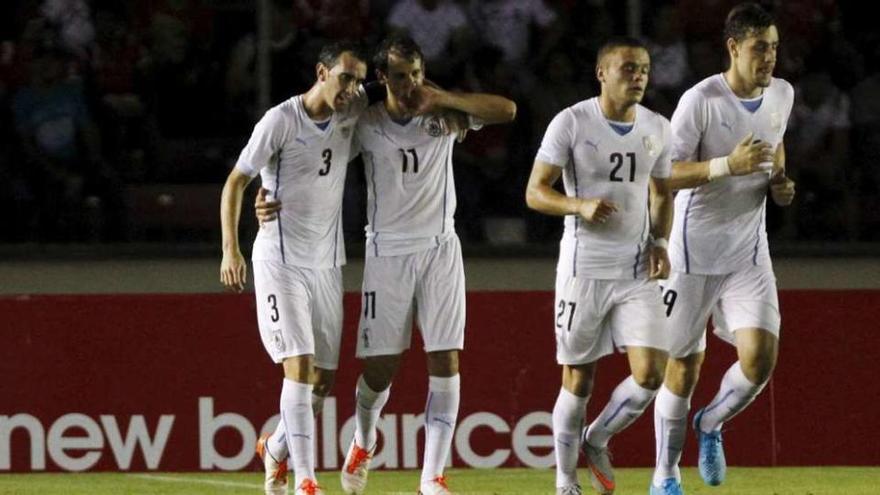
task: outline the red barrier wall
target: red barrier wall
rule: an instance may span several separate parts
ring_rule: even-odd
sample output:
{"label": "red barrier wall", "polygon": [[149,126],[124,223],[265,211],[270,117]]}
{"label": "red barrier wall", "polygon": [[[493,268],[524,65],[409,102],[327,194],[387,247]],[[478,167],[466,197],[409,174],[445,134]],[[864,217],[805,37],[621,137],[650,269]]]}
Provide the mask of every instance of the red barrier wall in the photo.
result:
{"label": "red barrier wall", "polygon": [[[248,465],[255,435],[277,411],[281,375],[263,351],[256,331],[253,295],[143,295],[25,296],[0,299],[0,471],[61,470],[160,470],[239,469]],[[726,443],[729,462],[740,465],[880,465],[880,430],[873,424],[880,415],[880,385],[875,376],[879,367],[871,351],[879,345],[880,291],[782,291],[783,331],[780,361],[771,387],[745,412],[727,426]],[[559,372],[554,360],[553,299],[550,292],[485,292],[468,294],[468,330],[462,362],[463,397],[454,453],[454,465],[551,465],[547,423],[559,385]],[[392,432],[379,462],[387,467],[414,467],[421,457],[415,433],[424,404],[427,380],[422,352],[409,353],[385,411],[386,427]],[[354,333],[360,304],[356,293],[346,295],[346,328],[335,395],[318,421],[319,468],[336,469],[350,438],[354,383],[360,368],[354,358]],[[654,459],[651,411],[611,442],[617,466],[650,466]],[[733,349],[711,338],[708,357],[694,403],[703,405],[716,390],[721,375],[734,358]],[[593,418],[627,370],[623,355],[603,360],[588,415]],[[695,463],[695,442],[689,437],[684,462]],[[412,348],[422,348],[416,337]]]}

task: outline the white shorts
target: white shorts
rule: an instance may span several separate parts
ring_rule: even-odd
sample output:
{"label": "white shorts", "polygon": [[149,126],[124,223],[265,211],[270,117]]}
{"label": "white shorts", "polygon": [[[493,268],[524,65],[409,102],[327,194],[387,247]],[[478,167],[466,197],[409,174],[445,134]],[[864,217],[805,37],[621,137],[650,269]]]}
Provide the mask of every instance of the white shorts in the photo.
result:
{"label": "white shorts", "polygon": [[555,304],[555,326],[558,364],[579,365],[595,362],[603,356],[613,353],[615,349],[622,351],[628,346],[653,348],[665,351],[668,345],[668,337],[658,283],[652,280],[604,280],[573,277],[568,273],[557,273]]}
{"label": "white shorts", "polygon": [[310,269],[272,261],[254,261],[254,281],[259,329],[264,346],[274,362],[281,363],[285,358],[303,355],[314,355],[316,367],[333,370],[338,366],[343,315],[341,268]]}
{"label": "white shorts", "polygon": [[465,320],[465,281],[460,243],[457,236],[453,236],[438,247],[405,255],[381,257],[368,256],[365,261],[361,312],[356,353],[359,358],[383,355],[399,354],[410,347],[413,317],[414,313],[422,335],[425,352],[459,349],[463,349]]}
{"label": "white shorts", "polygon": [[670,357],[681,358],[704,351],[706,347],[706,325],[711,314],[715,334],[731,344],[735,344],[734,331],[744,328],[758,328],[766,330],[779,337],[780,317],[775,277],[770,266],[756,266],[748,269],[724,275],[704,275],[673,272],[668,280],[663,283],[663,300],[671,334]]}

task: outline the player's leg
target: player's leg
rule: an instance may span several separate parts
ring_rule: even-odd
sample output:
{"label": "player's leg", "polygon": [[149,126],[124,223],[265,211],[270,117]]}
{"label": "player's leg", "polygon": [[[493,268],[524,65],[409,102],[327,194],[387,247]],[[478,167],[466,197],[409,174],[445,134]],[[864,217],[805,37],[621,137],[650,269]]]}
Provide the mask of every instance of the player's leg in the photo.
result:
{"label": "player's leg", "polygon": [[686,274],[674,272],[663,285],[662,299],[667,319],[669,357],[666,367],[663,384],[658,391],[654,406],[654,417],[656,460],[651,489],[651,494],[666,495],[680,493],[681,476],[679,465],[686,438],[687,422],[691,397],[696,386],[703,361],[706,342],[705,329],[712,308],[717,300],[721,278]]}
{"label": "player's leg", "polygon": [[708,405],[697,411],[694,417],[694,427],[700,440],[699,466],[701,476],[708,485],[717,485],[723,483],[726,475],[726,462],[723,446],[721,429],[722,425],[744,410],[760,394],[768,380],[775,364],[778,346],[776,336],[767,330],[755,328],[742,328],[734,332],[739,360],[731,365],[723,376],[718,392]]}
{"label": "player's leg", "polygon": [[[308,287],[310,282],[307,270],[272,262],[254,262],[255,290],[259,323],[264,346],[275,361],[281,363],[284,376],[279,404],[281,428],[284,432],[288,449],[292,454],[296,486],[314,483],[314,419],[312,415],[312,378],[315,348],[311,314],[311,295]],[[264,465],[267,469],[266,489],[268,493],[283,492],[286,488],[286,481],[269,475],[269,463],[264,455]],[[269,442],[267,452],[278,462],[282,458],[279,451],[272,452],[274,442]]]}
{"label": "player's leg", "polygon": [[335,383],[336,370],[338,366],[341,342],[343,317],[343,298],[342,275],[340,267],[322,270],[313,270],[313,284],[311,288],[313,296],[312,320],[315,337],[315,366],[312,378],[313,387],[312,404],[314,416],[318,416],[322,411],[325,398],[330,395]]}
{"label": "player's leg", "polygon": [[722,424],[732,418],[753,401],[769,380],[777,360],[780,323],[775,277],[770,267],[757,267],[729,275],[722,288],[722,294],[713,319],[716,324],[715,334],[737,347],[738,361],[731,366],[725,374],[717,395],[702,412],[699,428],[704,431],[720,430]]}
{"label": "player's leg", "polygon": [[288,446],[291,452],[290,459],[295,478],[295,487],[299,487],[315,483],[315,460],[314,443],[315,423],[312,408],[312,396],[313,388],[311,381],[315,358],[311,355],[299,355],[283,359],[283,365],[285,378],[282,390],[280,405],[281,411],[281,421],[284,425]]}
{"label": "player's leg", "polygon": [[341,484],[345,494],[361,494],[365,492],[370,464],[377,445],[377,423],[390,396],[390,385],[399,367],[401,354],[365,357],[363,361],[364,370],[357,381],[355,403],[355,432],[348,449],[343,467],[340,474]]}
{"label": "player's leg", "polygon": [[768,330],[757,328],[743,328],[735,331],[738,360],[726,371],[717,394],[703,410],[698,427],[704,431],[720,430],[722,425],[747,407],[763,389],[770,377],[776,362],[778,351],[778,339]]}
{"label": "player's leg", "polygon": [[[312,325],[315,343],[315,364],[311,381],[313,385],[312,402],[313,415],[317,416],[322,411],[324,400],[331,392],[335,381],[335,376],[338,363],[341,339],[343,310],[342,301],[342,277],[340,268],[321,270],[301,270],[306,273],[311,272],[312,314]],[[288,457],[286,434],[283,421],[279,421],[275,431],[271,434],[261,436],[257,443],[261,458],[266,451],[277,462],[286,461]]]}
{"label": "player's leg", "polygon": [[587,459],[592,485],[599,493],[608,494],[613,493],[615,487],[613,471],[607,446],[611,437],[631,425],[645,410],[653,399],[662,382],[667,356],[666,349],[668,345],[665,320],[657,283],[653,281],[618,281],[613,284],[613,308],[605,326],[613,334],[613,341],[619,346],[626,348],[631,374],[615,388],[606,406],[585,430],[582,446]]}
{"label": "player's leg", "polygon": [[683,357],[670,357],[667,362],[664,381],[657,394],[654,405],[654,423],[656,452],[655,469],[652,480],[651,494],[661,495],[673,494],[680,489],[681,475],[679,465],[686,438],[688,414],[690,410],[691,397],[695,388],[705,353],[703,351]]}
{"label": "player's leg", "polygon": [[580,439],[585,417],[585,409],[591,395],[596,368],[596,362],[586,364],[562,366],[562,384],[552,412],[552,421],[556,462],[556,483],[557,493],[579,493],[579,485],[576,472],[580,443]]}
{"label": "player's leg", "polygon": [[428,386],[425,413],[425,450],[419,491],[424,495],[449,493],[444,476],[445,466],[451,447],[459,409],[461,380],[459,372],[459,353],[464,344],[465,318],[465,283],[460,244],[456,236],[435,248],[418,254],[416,267],[419,275],[415,291],[418,310],[417,317],[427,352]]}
{"label": "player's leg", "polygon": [[581,493],[577,477],[576,468],[585,415],[585,409],[592,391],[596,363],[602,356],[613,352],[612,334],[605,323],[612,306],[612,290],[613,282],[578,278],[566,273],[558,272],[556,281],[555,332],[557,347],[557,362],[563,366],[562,383],[553,411],[553,428],[555,452],[557,464],[556,483],[557,493]]}
{"label": "player's leg", "polygon": [[721,290],[721,297],[714,311],[713,317],[716,335],[737,346],[739,360],[729,368],[722,379],[718,392],[708,405],[697,412],[694,418],[694,427],[700,438],[700,472],[706,484],[717,485],[723,482],[726,472],[726,465],[721,434],[722,425],[745,409],[760,393],[769,379],[776,362],[780,321],[777,296],[774,276],[770,267],[755,266],[751,269],[733,273],[725,277]]}
{"label": "player's leg", "polygon": [[587,458],[592,484],[600,493],[612,493],[615,486],[613,473],[608,446],[611,437],[627,428],[641,416],[654,398],[662,381],[666,358],[665,351],[651,348],[628,346],[627,351],[632,374],[617,385],[605,407],[584,431],[582,447]]}
{"label": "player's leg", "polygon": [[366,487],[369,467],[377,442],[376,426],[382,411],[390,395],[390,386],[399,366],[402,352],[409,348],[411,335],[413,287],[414,279],[410,270],[410,256],[368,257],[365,264],[362,299],[362,308],[358,330],[357,357],[363,361],[364,369],[357,382],[356,389],[355,433],[350,445],[340,477],[343,491],[348,494],[362,494]]}

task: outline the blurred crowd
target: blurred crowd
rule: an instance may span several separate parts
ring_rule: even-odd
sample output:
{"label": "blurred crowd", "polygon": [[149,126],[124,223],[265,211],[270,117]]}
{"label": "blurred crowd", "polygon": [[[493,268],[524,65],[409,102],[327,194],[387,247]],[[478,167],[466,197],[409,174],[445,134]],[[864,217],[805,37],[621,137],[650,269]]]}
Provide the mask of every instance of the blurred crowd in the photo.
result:
{"label": "blurred crowd", "polygon": [[[147,240],[212,241],[219,238],[218,206],[220,186],[263,109],[257,108],[257,17],[253,0],[21,0],[0,6],[0,141],[0,211],[3,242],[63,242]],[[373,45],[390,31],[408,32],[424,49],[428,77],[445,88],[502,93],[518,102],[517,122],[470,134],[454,155],[458,196],[457,228],[465,243],[556,242],[563,222],[527,212],[522,197],[531,164],[547,124],[560,109],[598,93],[594,72],[596,50],[604,40],[637,25],[652,52],[652,74],[645,105],[670,117],[683,90],[726,66],[721,34],[725,13],[737,2],[725,0],[641,1],[640,18],[626,8],[634,2],[596,0],[271,0],[269,39],[271,66],[271,105],[304,91],[313,83],[317,50],[328,41],[351,37]],[[796,101],[785,140],[789,175],[797,181],[798,198],[790,209],[769,208],[771,236],[782,240],[880,241],[880,34],[861,3],[824,0],[778,0],[763,3],[775,11],[782,39],[776,73],[796,85]],[[346,232],[351,240],[362,240],[364,191],[361,168],[355,162],[350,171],[346,202]]]}

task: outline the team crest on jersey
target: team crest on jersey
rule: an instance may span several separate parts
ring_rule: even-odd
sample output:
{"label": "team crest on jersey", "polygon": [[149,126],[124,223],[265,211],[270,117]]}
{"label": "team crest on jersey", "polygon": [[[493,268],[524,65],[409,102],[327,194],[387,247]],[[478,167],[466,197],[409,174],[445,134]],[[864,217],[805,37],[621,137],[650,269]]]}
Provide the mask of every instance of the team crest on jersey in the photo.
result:
{"label": "team crest on jersey", "polygon": [[643,137],[643,144],[650,157],[656,156],[659,152],[661,148],[661,142],[659,137],[654,134]]}
{"label": "team crest on jersey", "polygon": [[272,340],[275,347],[278,352],[284,352],[285,348],[285,343],[283,338],[281,334],[281,330],[274,330],[272,333]]}
{"label": "team crest on jersey", "polygon": [[341,128],[341,133],[343,138],[349,138],[351,134],[351,126],[346,126]]}
{"label": "team crest on jersey", "polygon": [[429,136],[434,137],[440,137],[443,133],[443,123],[439,116],[434,115],[428,118],[424,121],[423,127],[425,131]]}

